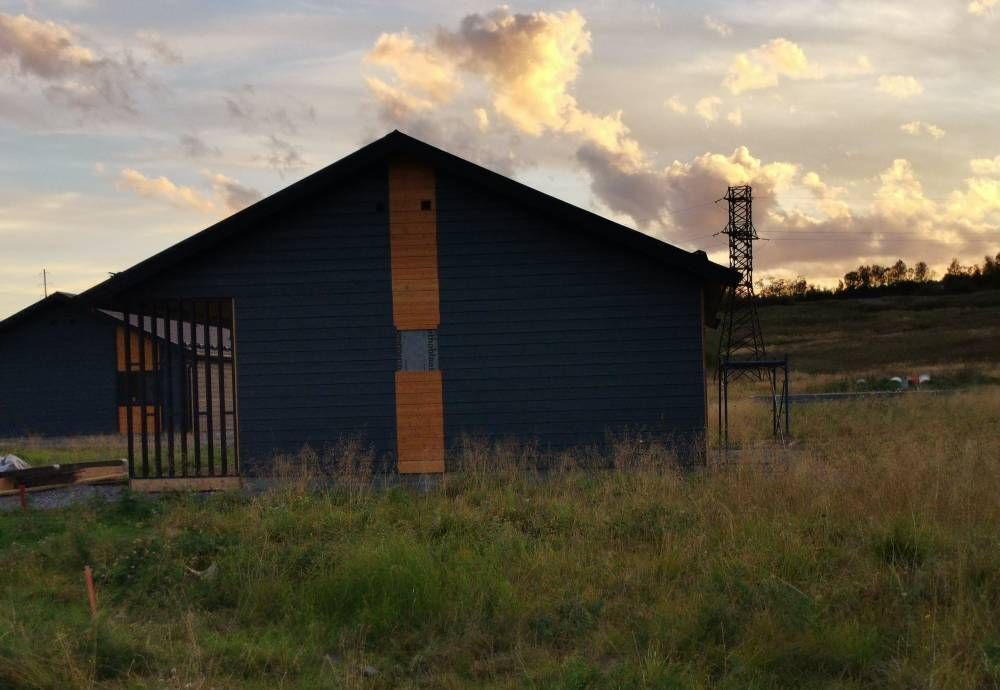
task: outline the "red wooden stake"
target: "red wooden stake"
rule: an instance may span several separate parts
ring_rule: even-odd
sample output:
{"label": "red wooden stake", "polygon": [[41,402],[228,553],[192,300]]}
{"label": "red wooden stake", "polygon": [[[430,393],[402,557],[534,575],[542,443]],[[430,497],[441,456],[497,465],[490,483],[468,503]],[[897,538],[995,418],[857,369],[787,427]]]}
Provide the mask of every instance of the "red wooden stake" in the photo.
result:
{"label": "red wooden stake", "polygon": [[96,594],[93,581],[93,575],[91,567],[88,564],[84,569],[84,575],[92,618],[96,618],[97,614],[97,605]]}
{"label": "red wooden stake", "polygon": [[19,492],[20,504],[22,511],[27,511],[28,507],[26,489],[24,484],[19,484]]}

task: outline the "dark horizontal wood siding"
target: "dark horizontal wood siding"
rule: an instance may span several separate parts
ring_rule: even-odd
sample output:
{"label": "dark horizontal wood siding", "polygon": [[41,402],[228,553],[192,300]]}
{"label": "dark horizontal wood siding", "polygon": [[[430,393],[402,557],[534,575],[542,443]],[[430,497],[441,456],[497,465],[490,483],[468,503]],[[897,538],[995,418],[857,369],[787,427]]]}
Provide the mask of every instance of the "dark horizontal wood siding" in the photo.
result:
{"label": "dark horizontal wood siding", "polygon": [[703,435],[706,411],[702,349],[700,282],[689,276],[668,271],[638,255],[601,244],[475,190],[454,177],[438,175],[438,233],[441,315],[439,354],[444,383],[445,440],[452,446],[463,435],[533,438],[551,450],[604,441],[608,432],[619,433],[627,429],[686,439]]}
{"label": "dark horizontal wood siding", "polygon": [[381,455],[395,453],[395,415],[394,382],[396,351],[390,272],[386,174],[384,168],[345,187],[330,190],[309,203],[274,218],[255,229],[146,284],[143,292],[150,297],[233,297],[236,307],[237,376],[242,470],[253,474],[276,452],[297,452],[305,443],[319,449],[346,436],[359,436]]}
{"label": "dark horizontal wood siding", "polygon": [[33,434],[47,436],[65,436],[117,433],[115,337],[115,325],[108,319],[65,305],[58,305],[40,312],[0,335],[0,438]]}
{"label": "dark horizontal wood siding", "polygon": [[[607,434],[630,430],[686,439],[704,434],[705,396],[701,341],[701,284],[698,278],[666,269],[640,255],[582,235],[472,187],[468,182],[438,173],[435,203],[440,301],[439,360],[442,380],[445,445],[454,446],[463,435],[533,439],[551,450],[601,442]],[[330,191],[146,282],[139,294],[154,298],[234,298],[241,457],[243,472],[254,473],[277,452],[295,452],[307,443],[317,448],[354,434],[371,443],[380,456],[396,455],[396,331],[393,318],[387,168],[383,165],[350,185]]]}

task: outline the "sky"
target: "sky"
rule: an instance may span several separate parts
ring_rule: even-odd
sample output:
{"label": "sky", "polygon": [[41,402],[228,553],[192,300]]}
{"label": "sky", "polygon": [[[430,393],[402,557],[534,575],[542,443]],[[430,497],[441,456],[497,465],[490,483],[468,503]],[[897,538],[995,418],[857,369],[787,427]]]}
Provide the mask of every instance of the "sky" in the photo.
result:
{"label": "sky", "polygon": [[1000,250],[1000,0],[679,2],[585,1],[504,5],[474,1],[287,2],[139,3],[122,0],[0,1],[0,319],[41,298],[43,267],[51,290],[79,292],[397,128],[537,188],[689,250],[704,249],[721,264],[727,262],[723,196],[728,185],[753,185],[757,277],[794,278],[829,285],[860,263],[926,260],[940,275],[953,257],[969,264]]}

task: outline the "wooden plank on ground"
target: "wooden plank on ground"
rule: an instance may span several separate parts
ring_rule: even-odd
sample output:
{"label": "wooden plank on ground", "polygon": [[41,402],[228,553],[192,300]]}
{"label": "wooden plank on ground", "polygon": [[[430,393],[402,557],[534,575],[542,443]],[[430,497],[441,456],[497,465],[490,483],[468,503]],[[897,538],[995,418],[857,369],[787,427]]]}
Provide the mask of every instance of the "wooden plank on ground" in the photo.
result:
{"label": "wooden plank on ground", "polygon": [[190,491],[232,491],[239,490],[242,486],[241,477],[188,477],[184,478],[152,479],[139,479],[135,478],[130,481],[130,487],[133,491],[147,493],[185,492]]}
{"label": "wooden plank on ground", "polygon": [[17,492],[22,484],[29,491],[37,491],[76,485],[115,483],[124,483],[127,479],[127,465],[122,461],[101,461],[95,462],[34,467],[6,473],[0,476],[0,495],[11,495]]}

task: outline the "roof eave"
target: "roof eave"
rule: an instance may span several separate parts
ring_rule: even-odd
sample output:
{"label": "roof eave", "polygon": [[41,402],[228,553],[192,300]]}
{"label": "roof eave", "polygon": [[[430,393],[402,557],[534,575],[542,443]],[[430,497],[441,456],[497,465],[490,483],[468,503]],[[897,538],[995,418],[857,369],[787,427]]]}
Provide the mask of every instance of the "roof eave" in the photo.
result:
{"label": "roof eave", "polygon": [[705,281],[734,286],[740,278],[736,272],[710,261],[704,251],[688,252],[651,236],[615,222],[465,160],[455,155],[394,130],[383,137],[359,149],[330,165],[189,237],[91,288],[78,297],[79,301],[95,304],[112,298],[170,266],[222,241],[244,228],[264,220],[297,200],[307,197],[331,182],[330,178],[346,178],[390,156],[410,155],[430,160],[434,164],[488,187],[497,187],[523,205],[583,229],[591,234],[624,246]]}
{"label": "roof eave", "polygon": [[57,291],[33,303],[8,317],[0,322],[0,331],[4,331],[29,318],[36,313],[43,311],[45,309],[74,300],[77,296],[70,293]]}

